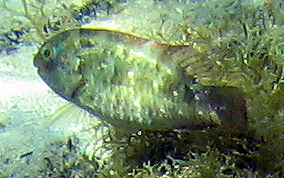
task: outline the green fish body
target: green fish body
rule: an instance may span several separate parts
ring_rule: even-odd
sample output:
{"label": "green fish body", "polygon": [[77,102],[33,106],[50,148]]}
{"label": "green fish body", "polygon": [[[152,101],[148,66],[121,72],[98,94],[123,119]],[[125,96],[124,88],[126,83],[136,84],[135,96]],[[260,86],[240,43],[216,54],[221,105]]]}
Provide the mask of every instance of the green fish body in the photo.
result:
{"label": "green fish body", "polygon": [[184,53],[189,53],[192,49],[186,46],[172,46],[158,43],[153,40],[140,38],[129,34],[113,31],[105,30],[75,29],[62,32],[47,40],[40,48],[34,59],[35,66],[38,67],[38,73],[49,86],[60,96],[117,127],[127,130],[134,131],[141,129],[156,130],[182,128],[195,128],[200,126],[219,125],[221,121],[216,111],[208,103],[199,101],[191,88],[194,84],[193,78],[186,75],[179,61],[184,60]]}

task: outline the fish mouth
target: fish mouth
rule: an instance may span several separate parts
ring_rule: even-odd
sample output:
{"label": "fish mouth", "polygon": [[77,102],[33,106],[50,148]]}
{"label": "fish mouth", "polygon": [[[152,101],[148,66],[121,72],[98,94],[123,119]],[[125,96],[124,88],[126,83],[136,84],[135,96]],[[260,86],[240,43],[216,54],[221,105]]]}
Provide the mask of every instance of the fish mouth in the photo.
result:
{"label": "fish mouth", "polygon": [[40,68],[41,67],[43,62],[42,63],[42,59],[41,59],[39,54],[36,54],[34,58],[33,63],[35,67]]}
{"label": "fish mouth", "polygon": [[44,72],[49,73],[57,70],[60,65],[60,63],[59,63],[54,60],[51,60],[53,59],[46,61],[48,60],[44,60],[39,56],[41,55],[38,55],[34,57],[34,66],[38,68],[38,72],[40,75],[41,71],[46,71]]}
{"label": "fish mouth", "polygon": [[49,74],[56,69],[55,65],[52,65],[52,62],[50,61],[46,61],[42,59],[41,55],[37,54],[34,58],[34,65],[37,69],[37,72],[38,74],[41,78],[46,83],[53,89],[54,89],[54,82],[51,77],[46,77],[51,75]]}
{"label": "fish mouth", "polygon": [[37,69],[37,72],[42,79],[47,83],[48,81],[45,80],[47,79],[43,76],[45,76],[44,73],[46,72],[45,69],[46,68],[44,63],[42,59],[41,59],[39,55],[36,55],[34,58],[34,65]]}

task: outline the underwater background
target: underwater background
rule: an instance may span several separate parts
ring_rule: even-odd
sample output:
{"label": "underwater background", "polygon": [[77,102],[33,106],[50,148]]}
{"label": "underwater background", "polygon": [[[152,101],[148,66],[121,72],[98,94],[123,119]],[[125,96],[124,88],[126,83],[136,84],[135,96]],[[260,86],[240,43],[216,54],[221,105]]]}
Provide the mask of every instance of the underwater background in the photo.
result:
{"label": "underwater background", "polygon": [[[284,67],[284,4],[279,0],[159,0],[83,0],[79,1],[65,0],[50,1],[46,0],[2,0],[0,4],[1,11],[0,36],[0,177],[147,177],[284,177],[284,100],[283,95]],[[69,103],[56,94],[41,80],[33,63],[33,58],[41,44],[50,37],[62,31],[74,28],[82,27],[102,27],[108,29],[114,29],[148,39],[154,39],[169,45],[182,45],[193,44],[200,53],[194,56],[199,67],[194,71],[202,86],[232,87],[242,92],[246,105],[247,128],[240,130],[223,128],[196,130],[143,131],[136,133],[130,133],[119,130]],[[208,70],[199,63],[200,59],[213,66],[213,70]]]}

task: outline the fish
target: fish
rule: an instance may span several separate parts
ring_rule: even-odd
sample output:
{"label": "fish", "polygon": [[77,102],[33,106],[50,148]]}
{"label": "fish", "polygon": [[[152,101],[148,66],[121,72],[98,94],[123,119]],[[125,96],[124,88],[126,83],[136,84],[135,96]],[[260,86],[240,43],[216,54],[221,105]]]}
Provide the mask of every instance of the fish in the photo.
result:
{"label": "fish", "polygon": [[198,83],[194,77],[186,74],[182,61],[189,58],[184,55],[194,52],[193,46],[181,45],[174,46],[166,44],[163,44],[151,39],[147,39],[123,32],[113,30],[101,29],[85,29],[84,28],[67,30],[59,33],[50,38],[43,43],[34,57],[34,64],[38,69],[38,73],[51,89],[63,98],[116,127],[128,131],[151,130],[188,129],[220,125],[224,120],[216,108],[227,103],[221,104],[210,97],[210,91],[217,92],[211,87],[205,87]]}

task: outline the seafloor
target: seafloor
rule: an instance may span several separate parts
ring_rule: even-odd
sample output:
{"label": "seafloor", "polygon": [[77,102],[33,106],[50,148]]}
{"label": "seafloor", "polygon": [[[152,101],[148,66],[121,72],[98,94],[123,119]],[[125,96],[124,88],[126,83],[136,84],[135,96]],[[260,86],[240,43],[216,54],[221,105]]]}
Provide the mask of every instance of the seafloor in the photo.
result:
{"label": "seafloor", "polygon": [[[79,1],[65,0],[52,1],[46,0],[2,0],[0,4],[1,13],[0,30],[0,177],[26,177],[30,178],[51,177],[191,177],[284,177],[284,88],[283,84],[284,48],[284,4],[279,0],[140,0],[83,0]],[[192,44],[198,54],[192,54],[194,63],[188,63],[196,68],[187,71],[189,75],[194,75],[202,85],[213,87],[232,87],[242,92],[245,103],[247,127],[239,130],[221,127],[192,130],[144,131],[136,133],[125,133],[77,108],[58,96],[41,80],[33,63],[33,57],[37,52],[39,46],[49,37],[62,31],[74,28],[81,27],[100,27],[118,30],[148,39],[154,39],[162,43],[175,46]]]}

